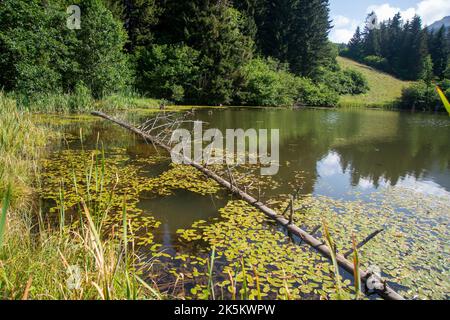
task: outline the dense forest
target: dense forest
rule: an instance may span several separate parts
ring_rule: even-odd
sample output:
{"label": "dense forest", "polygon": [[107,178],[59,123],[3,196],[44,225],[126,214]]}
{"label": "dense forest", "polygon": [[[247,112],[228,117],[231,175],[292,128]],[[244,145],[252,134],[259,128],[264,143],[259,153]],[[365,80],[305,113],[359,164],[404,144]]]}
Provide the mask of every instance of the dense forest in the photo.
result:
{"label": "dense forest", "polygon": [[[424,26],[420,17],[416,16],[409,21],[404,21],[399,12],[391,19],[382,22],[374,28],[369,23],[363,31],[359,26],[345,49],[340,52],[340,54],[396,76],[402,79],[416,81],[420,81],[404,91],[400,106],[406,108],[432,110],[440,106],[440,101],[435,92],[435,84],[439,85],[450,94],[450,30],[444,26],[437,30],[430,30]],[[373,11],[368,17],[368,19],[374,15]]]}
{"label": "dense forest", "polygon": [[403,22],[400,12],[394,18],[387,21],[382,22],[379,26],[374,28],[370,25],[366,26],[362,32],[359,26],[348,45],[348,49],[343,51],[342,54],[356,60],[393,74],[403,79],[410,80],[414,80],[425,79],[430,76],[434,75],[437,79],[450,78],[450,70],[448,62],[450,57],[450,32],[444,25],[438,31],[430,30],[423,27],[421,18],[417,15],[410,21]]}
{"label": "dense forest", "polygon": [[[332,26],[329,17],[329,4],[327,0],[279,0],[270,2],[259,0],[234,1],[226,0],[198,0],[190,1],[158,0],[4,0],[0,6],[0,86],[5,92],[13,92],[24,106],[34,99],[61,94],[72,98],[70,105],[75,109],[88,98],[100,99],[112,94],[134,94],[186,104],[293,105],[336,105],[340,94],[357,94],[367,91],[367,83],[362,75],[354,71],[340,69],[336,62],[337,48],[328,41],[328,33]],[[80,29],[69,29],[66,24],[70,12],[66,12],[67,6],[77,4],[82,12]]]}

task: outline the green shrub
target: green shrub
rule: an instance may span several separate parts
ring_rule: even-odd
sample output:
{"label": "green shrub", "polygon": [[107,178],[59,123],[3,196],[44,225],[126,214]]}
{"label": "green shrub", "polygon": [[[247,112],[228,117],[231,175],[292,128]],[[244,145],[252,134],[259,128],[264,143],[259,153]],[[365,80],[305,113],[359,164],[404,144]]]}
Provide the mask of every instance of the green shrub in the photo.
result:
{"label": "green shrub", "polygon": [[332,107],[336,106],[339,100],[339,94],[327,85],[323,83],[313,83],[310,79],[306,78],[297,78],[297,86],[298,92],[297,103],[301,105],[310,106],[315,106]]}
{"label": "green shrub", "polygon": [[355,95],[358,94],[362,94],[368,92],[370,88],[367,80],[365,76],[361,73],[355,70],[353,70],[347,69],[342,72],[342,79],[347,82],[345,86],[342,86],[342,90],[347,92],[345,93]]}
{"label": "green shrub", "polygon": [[195,50],[187,46],[175,45],[154,45],[139,54],[138,61],[138,68],[140,72],[137,78],[137,83],[139,90],[148,95],[158,98],[163,98],[180,102],[184,100],[186,95],[190,96],[194,95],[199,77],[199,63],[198,59],[199,53]]}
{"label": "green shrub", "polygon": [[[127,38],[121,22],[116,20],[101,0],[80,0],[76,1],[69,1],[79,5],[83,16],[81,30],[73,30],[77,38],[77,42],[69,46],[69,51],[72,50],[77,65],[74,69],[73,76],[75,81],[73,84],[83,81],[91,91],[95,98],[100,98],[104,96],[122,91],[128,88],[132,82],[132,76],[130,63],[127,56],[123,51]],[[68,57],[70,62],[70,54]]]}
{"label": "green shrub", "polygon": [[79,111],[90,110],[93,104],[93,101],[91,92],[87,86],[82,82],[80,82],[76,84],[73,94],[69,96],[69,105],[70,111],[74,112],[75,111]]}
{"label": "green shrub", "polygon": [[362,62],[365,64],[382,71],[389,72],[389,63],[387,59],[379,56],[370,55],[372,56],[368,56],[364,57]]}
{"label": "green shrub", "polygon": [[244,84],[238,96],[240,103],[246,105],[271,106],[290,106],[294,105],[317,106],[335,106],[339,98],[338,94],[326,84],[313,82],[312,80],[305,78],[297,77],[290,73],[287,66],[272,59],[259,59],[254,59],[243,68]]}
{"label": "green shrub", "polygon": [[[9,91],[14,91],[21,95],[30,96],[30,100],[36,100],[36,95],[52,100],[52,95],[59,95],[81,90],[76,88],[78,83],[83,82],[94,96],[98,98],[104,95],[123,90],[131,83],[131,76],[129,63],[123,49],[126,39],[126,35],[120,22],[115,20],[109,10],[107,10],[101,0],[84,0],[70,1],[70,4],[76,4],[80,6],[83,17],[81,30],[69,30],[66,26],[66,1],[16,0],[3,0],[0,9],[0,68],[2,72],[0,76],[0,86]],[[28,105],[27,98],[21,98]]]}
{"label": "green shrub", "polygon": [[[443,110],[444,108],[441,100],[437,93],[434,85],[430,84],[421,81],[403,90],[403,91],[400,103],[400,107],[404,109],[409,109],[427,111]],[[446,94],[450,94],[450,89],[447,89]]]}
{"label": "green shrub", "polygon": [[269,106],[286,106],[293,105],[296,100],[298,91],[297,88],[297,82],[295,76],[289,73],[284,66],[278,66],[275,60],[258,58],[252,60],[244,66],[242,72],[244,80],[242,88],[238,94],[238,99],[240,103],[246,105]]}
{"label": "green shrub", "polygon": [[365,76],[361,73],[355,70],[348,69],[344,70],[339,69],[335,70],[323,69],[319,78],[319,82],[324,84],[339,94],[342,95],[348,94],[353,95],[362,94],[368,92],[369,88],[368,82]]}

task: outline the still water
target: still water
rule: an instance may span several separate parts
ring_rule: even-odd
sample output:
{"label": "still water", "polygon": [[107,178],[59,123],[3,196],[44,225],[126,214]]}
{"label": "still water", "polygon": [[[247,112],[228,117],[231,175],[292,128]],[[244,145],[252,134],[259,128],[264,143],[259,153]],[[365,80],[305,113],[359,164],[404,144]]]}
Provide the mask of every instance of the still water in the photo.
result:
{"label": "still water", "polygon": [[[352,199],[355,193],[369,194],[377,190],[391,186],[397,186],[421,193],[450,198],[450,118],[444,115],[417,114],[372,110],[342,110],[310,109],[304,110],[230,108],[226,109],[198,109],[192,119],[207,122],[206,128],[216,128],[224,132],[228,129],[280,129],[280,168],[278,174],[272,178],[274,187],[265,188],[261,198],[266,199],[282,194],[291,194],[299,185],[295,185],[293,177],[298,173],[302,176],[300,193],[333,197],[337,199]],[[173,234],[178,228],[187,228],[195,221],[217,215],[217,209],[223,206],[227,199],[221,198],[217,200],[180,191],[175,196],[152,200],[143,199],[139,205],[143,209],[147,208],[162,219],[164,225],[161,229]],[[82,127],[84,136],[84,148],[96,148],[98,137],[103,143],[106,151],[119,147],[126,149],[126,153],[133,158],[144,158],[155,153],[154,148],[124,129],[100,119],[72,117],[58,129],[77,138]],[[142,112],[131,112],[126,115],[118,115],[138,125],[153,116]],[[148,171],[148,176],[156,176],[168,168],[169,160],[153,166]],[[82,148],[78,139],[71,143],[70,148]],[[53,147],[55,152],[66,147],[61,140],[61,144]]]}
{"label": "still water", "polygon": [[[299,110],[242,108],[235,107],[223,109],[199,109],[191,116],[192,120],[201,120],[208,123],[207,128],[217,128],[223,132],[227,129],[280,129],[280,170],[259,191],[258,197],[265,201],[289,194],[300,188],[300,195],[312,197],[324,203],[328,201],[371,201],[374,194],[377,198],[376,207],[391,202],[383,190],[401,190],[397,200],[406,195],[413,199],[439,199],[444,205],[437,205],[431,200],[430,208],[437,208],[433,217],[428,217],[426,209],[416,210],[408,203],[392,205],[397,214],[418,218],[424,226],[410,232],[411,239],[417,238],[415,231],[422,234],[436,226],[444,226],[440,233],[430,232],[429,241],[437,243],[447,252],[449,248],[448,229],[450,201],[450,118],[444,115],[418,114],[371,110],[338,110],[316,109]],[[214,195],[202,195],[179,189],[167,196],[149,197],[143,192],[136,207],[144,212],[148,212],[162,224],[155,232],[155,239],[172,254],[176,254],[177,230],[190,228],[195,221],[209,221],[219,217],[219,209],[225,207],[230,198],[224,190]],[[152,156],[161,152],[124,129],[100,119],[85,117],[69,117],[62,121],[54,121],[49,117],[44,120],[64,134],[64,138],[51,147],[51,153],[57,153],[69,146],[70,149],[95,149],[101,140],[107,157],[120,148],[132,162]],[[139,172],[145,177],[157,177],[170,168],[170,157],[149,165]],[[154,115],[141,111],[116,115],[137,125]],[[400,230],[406,234],[409,225],[417,223],[412,220]],[[442,267],[448,271],[448,263],[444,262]],[[391,221],[387,218],[384,223],[396,223]],[[79,138],[81,129],[83,142]]]}

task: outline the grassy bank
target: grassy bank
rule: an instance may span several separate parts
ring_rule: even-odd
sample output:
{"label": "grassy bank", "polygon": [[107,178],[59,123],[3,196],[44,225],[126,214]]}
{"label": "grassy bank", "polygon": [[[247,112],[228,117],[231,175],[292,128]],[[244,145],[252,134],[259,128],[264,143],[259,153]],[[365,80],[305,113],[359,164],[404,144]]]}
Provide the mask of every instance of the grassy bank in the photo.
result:
{"label": "grassy bank", "polygon": [[93,99],[90,93],[81,91],[68,94],[54,94],[50,93],[27,96],[11,93],[6,94],[7,98],[17,101],[17,109],[34,113],[85,113],[94,110],[102,110],[106,111],[111,110],[158,108],[162,102],[161,100],[142,97],[132,92],[125,92],[121,94],[108,95],[99,100]]}
{"label": "grassy bank", "polygon": [[394,107],[396,102],[401,96],[402,90],[410,85],[410,82],[402,81],[392,76],[367,66],[346,58],[338,57],[338,63],[342,68],[355,70],[360,72],[367,78],[370,89],[366,94],[358,95],[342,95],[338,106],[345,107],[380,107],[387,108]]}
{"label": "grassy bank", "polygon": [[[134,264],[135,256],[133,251],[126,248],[134,246],[128,239],[128,223],[125,201],[123,209],[120,236],[103,236],[102,227],[102,216],[94,215],[95,209],[82,201],[80,205],[80,219],[77,225],[66,225],[64,200],[55,223],[55,217],[48,217],[34,198],[39,179],[39,168],[38,161],[51,133],[45,128],[35,126],[31,120],[29,112],[18,111],[15,101],[0,94],[0,197],[1,201],[0,222],[0,299],[128,299],[159,298],[159,294],[142,280]],[[60,188],[61,199],[64,199],[64,189]],[[101,174],[91,180],[102,179]],[[89,170],[99,172],[98,168]]]}

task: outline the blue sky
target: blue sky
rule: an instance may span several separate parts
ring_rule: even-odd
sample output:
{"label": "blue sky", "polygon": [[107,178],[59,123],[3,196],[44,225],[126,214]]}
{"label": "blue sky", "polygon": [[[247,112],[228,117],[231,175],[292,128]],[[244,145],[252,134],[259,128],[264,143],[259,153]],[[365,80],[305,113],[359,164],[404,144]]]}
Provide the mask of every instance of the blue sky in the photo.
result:
{"label": "blue sky", "polygon": [[410,18],[417,14],[423,18],[425,24],[430,24],[445,17],[450,15],[450,0],[330,0],[331,18],[335,26],[330,33],[330,39],[335,42],[348,42],[358,25],[362,25],[368,12],[375,11],[380,20],[384,20],[392,17],[395,13],[400,11],[405,18]]}

